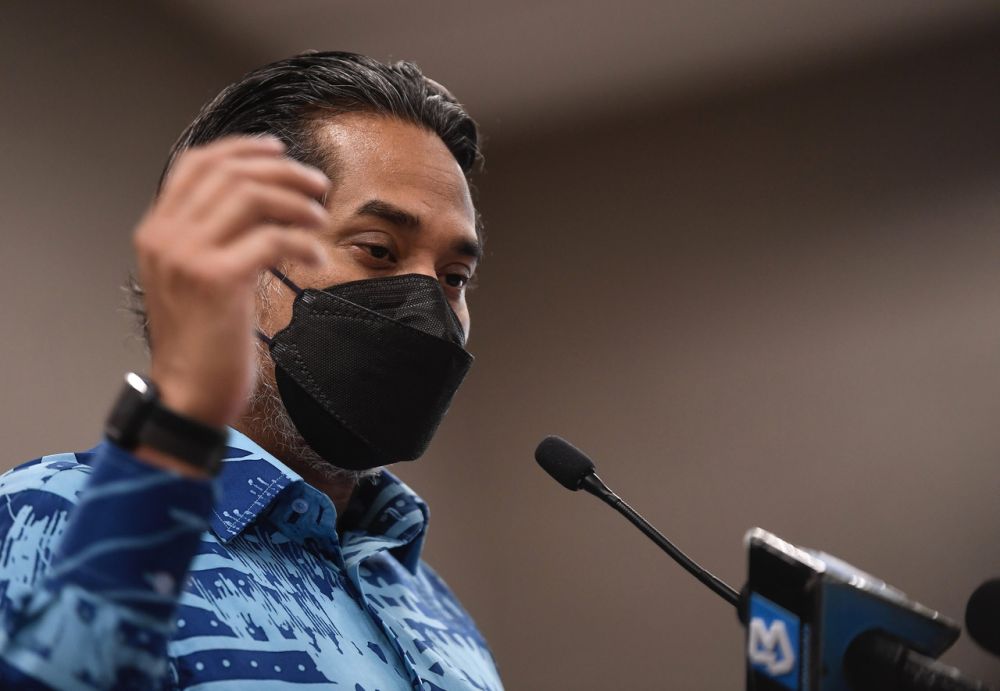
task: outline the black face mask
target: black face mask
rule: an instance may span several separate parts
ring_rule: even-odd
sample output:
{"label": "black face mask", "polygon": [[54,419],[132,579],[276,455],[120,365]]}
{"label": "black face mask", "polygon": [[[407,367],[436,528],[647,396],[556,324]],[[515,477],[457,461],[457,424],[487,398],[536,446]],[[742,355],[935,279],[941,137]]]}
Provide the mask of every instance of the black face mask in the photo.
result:
{"label": "black face mask", "polygon": [[269,339],[259,334],[269,345],[281,399],[300,435],[315,452],[336,466],[360,471],[399,461],[416,459],[425,451],[474,359],[464,348],[465,334],[437,279],[416,274],[362,280],[336,285],[325,290],[301,289],[277,271],[272,272],[297,293],[290,324]]}

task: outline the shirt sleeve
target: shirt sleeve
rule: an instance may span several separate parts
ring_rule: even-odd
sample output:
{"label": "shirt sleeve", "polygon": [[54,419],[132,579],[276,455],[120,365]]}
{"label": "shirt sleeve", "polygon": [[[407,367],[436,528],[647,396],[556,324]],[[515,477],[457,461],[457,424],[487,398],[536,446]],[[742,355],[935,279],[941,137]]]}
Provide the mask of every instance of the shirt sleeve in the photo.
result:
{"label": "shirt sleeve", "polygon": [[0,478],[0,688],[113,689],[154,689],[167,687],[167,642],[172,631],[174,611],[215,499],[211,481],[190,479],[144,464],[116,446],[107,443],[97,448],[91,465],[78,463],[72,453],[45,459]]}

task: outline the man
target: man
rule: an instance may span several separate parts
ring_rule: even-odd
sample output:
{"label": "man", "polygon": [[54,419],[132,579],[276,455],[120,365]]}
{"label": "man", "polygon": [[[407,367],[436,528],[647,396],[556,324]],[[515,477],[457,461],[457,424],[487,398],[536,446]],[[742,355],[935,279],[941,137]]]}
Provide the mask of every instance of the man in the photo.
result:
{"label": "man", "polygon": [[465,292],[481,254],[481,239],[467,178],[479,160],[477,127],[450,94],[406,62],[389,66],[352,53],[311,53],[269,65],[245,76],[206,105],[173,149],[156,199],[134,234],[143,315],[152,353],[149,377],[131,374],[109,418],[106,441],[88,453],[50,455],[19,467],[0,478],[0,610],[0,688],[114,689],[127,688],[279,689],[305,687],[348,689],[497,689],[502,686],[486,644],[449,589],[419,558],[428,514],[422,500],[380,466],[422,454],[472,359],[463,348],[470,324]]}

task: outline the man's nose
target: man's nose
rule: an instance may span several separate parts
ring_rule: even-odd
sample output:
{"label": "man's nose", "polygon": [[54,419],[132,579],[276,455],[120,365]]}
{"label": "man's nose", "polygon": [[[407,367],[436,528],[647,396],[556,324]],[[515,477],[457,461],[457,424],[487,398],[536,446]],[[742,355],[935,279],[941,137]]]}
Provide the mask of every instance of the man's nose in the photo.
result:
{"label": "man's nose", "polygon": [[399,274],[417,274],[427,276],[436,280],[438,279],[436,267],[433,262],[421,261],[416,261],[400,266]]}

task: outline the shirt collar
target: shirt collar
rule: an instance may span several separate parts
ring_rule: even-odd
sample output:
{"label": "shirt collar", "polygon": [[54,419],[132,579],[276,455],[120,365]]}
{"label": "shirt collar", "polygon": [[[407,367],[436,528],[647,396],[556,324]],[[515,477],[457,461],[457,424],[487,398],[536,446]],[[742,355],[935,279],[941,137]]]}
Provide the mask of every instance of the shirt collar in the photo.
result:
{"label": "shirt collar", "polygon": [[[211,528],[221,542],[227,543],[239,536],[246,528],[268,510],[278,497],[293,488],[295,493],[307,490],[318,492],[304,481],[302,477],[242,433],[230,428],[221,472],[216,480],[218,499],[210,520]],[[407,569],[414,571],[420,558],[429,513],[425,502],[411,489],[388,471],[382,470],[373,482],[363,483],[355,493],[345,516],[352,532],[378,538]]]}

